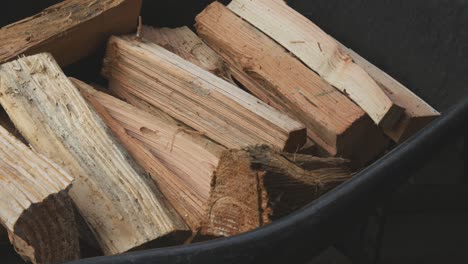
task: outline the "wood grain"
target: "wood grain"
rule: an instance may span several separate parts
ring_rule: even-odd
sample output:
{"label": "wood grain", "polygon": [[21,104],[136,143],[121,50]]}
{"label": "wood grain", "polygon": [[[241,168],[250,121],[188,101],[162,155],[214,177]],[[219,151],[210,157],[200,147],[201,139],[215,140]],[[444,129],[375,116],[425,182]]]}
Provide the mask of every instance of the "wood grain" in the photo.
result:
{"label": "wood grain", "polygon": [[133,156],[151,175],[165,196],[190,226],[193,230],[197,230],[204,219],[214,169],[218,166],[219,156],[226,149],[179,123],[166,114],[150,106],[137,98],[130,99],[132,103],[139,106],[138,108],[107,94],[95,90],[86,84],[76,79],[71,80],[101,116],[110,128],[119,138]]}
{"label": "wood grain", "polygon": [[21,54],[31,55],[43,52],[51,52],[61,66],[65,66],[91,54],[104,45],[110,35],[117,34],[129,33],[135,30],[141,6],[141,0],[66,0],[50,7],[40,13],[0,29],[0,64],[15,59]]}
{"label": "wood grain", "polygon": [[79,259],[80,253],[78,235],[74,218],[72,203],[67,193],[74,179],[57,165],[51,162],[46,158],[34,152],[0,126],[0,223],[8,232],[10,241],[24,260],[34,263],[59,263]]}
{"label": "wood grain", "polygon": [[142,35],[144,38],[176,54],[186,60],[234,84],[230,70],[228,66],[216,52],[209,47],[189,28],[185,26],[177,28],[156,28],[148,26],[143,26]]}
{"label": "wood grain", "polygon": [[162,110],[174,118],[203,133],[208,137],[226,147],[233,148],[252,145],[261,143],[270,144],[282,150],[295,151],[306,142],[306,132],[303,125],[269,106],[239,88],[220,78],[204,70],[155,44],[143,41],[130,37],[112,37],[109,43],[106,57],[104,63],[103,74],[113,83],[120,83],[118,87]]}
{"label": "wood grain", "polygon": [[349,55],[353,58],[354,62],[363,68],[381,87],[393,102],[403,107],[405,111],[403,115],[395,126],[390,129],[384,129],[384,133],[397,143],[401,143],[413,135],[439,116],[440,116],[440,113],[406,87],[377,67],[369,62],[358,54],[350,49],[348,49],[343,46]]}
{"label": "wood grain", "polygon": [[380,130],[366,114],[363,110],[309,69],[276,42],[237,16],[221,4],[214,2],[196,17],[196,27],[200,37],[222,56],[229,65],[233,72],[233,76],[251,92],[259,98],[279,110],[297,118],[305,124],[308,129],[309,136],[323,149],[331,155],[349,158],[358,163],[365,163],[384,151],[387,145],[388,141]]}
{"label": "wood grain", "polygon": [[[163,192],[195,231],[199,231],[198,235],[213,236],[231,236],[260,227],[305,205],[326,191],[352,176],[348,168],[349,162],[341,159],[324,159],[302,155],[280,153],[268,146],[253,146],[243,149],[228,149],[205,138],[201,134],[189,129],[138,98],[132,97],[130,101],[138,107],[134,107],[109,95],[97,91],[81,82],[74,80],[91,103],[104,118],[113,131],[124,130],[127,135],[116,133],[122,141],[127,141],[129,136],[137,142],[126,145],[134,156],[149,172],[153,170],[150,165],[163,163],[169,171],[163,174],[154,174],[154,179]],[[146,151],[152,153],[153,159],[141,154]],[[259,181],[258,175],[265,175],[265,183]],[[145,150],[136,150],[135,145],[142,145]],[[242,157],[242,162],[238,161],[237,156]]]}
{"label": "wood grain", "polygon": [[265,33],[292,53],[329,83],[351,98],[355,102],[371,117],[374,122],[384,128],[392,128],[402,115],[404,109],[394,103],[390,99],[371,77],[359,66],[353,62],[352,58],[344,51],[336,41],[308,19],[304,17],[282,1],[258,0],[234,0],[228,5],[229,9]]}
{"label": "wood grain", "polygon": [[[306,205],[324,193],[349,179],[352,175],[348,167],[348,161],[339,159],[324,159],[303,155],[293,155],[293,159],[288,159],[287,155],[276,152],[267,146],[254,146],[247,148],[226,150],[220,158],[219,165],[215,172],[209,204],[209,211],[207,220],[202,227],[201,233],[214,236],[229,236],[245,232],[270,223],[285,216]],[[301,161],[299,166],[294,163],[295,158]]]}
{"label": "wood grain", "polygon": [[77,179],[69,193],[80,213],[90,227],[103,251],[107,255],[122,253],[149,243],[156,243],[161,240],[166,241],[168,237],[176,239],[186,234],[187,226],[164,198],[154,184],[114,137],[98,115],[88,105],[79,92],[65,76],[50,54],[43,53],[4,64],[0,67],[0,102],[20,132],[36,150],[62,166]]}

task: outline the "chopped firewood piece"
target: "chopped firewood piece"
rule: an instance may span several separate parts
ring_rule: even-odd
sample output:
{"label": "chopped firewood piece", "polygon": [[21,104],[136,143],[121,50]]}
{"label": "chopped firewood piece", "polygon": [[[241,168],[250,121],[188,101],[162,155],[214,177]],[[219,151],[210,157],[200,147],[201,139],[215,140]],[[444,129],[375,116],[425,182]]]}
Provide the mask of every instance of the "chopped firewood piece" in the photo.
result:
{"label": "chopped firewood piece", "polygon": [[[232,0],[228,8],[260,30],[291,52],[329,83],[347,95],[355,102],[379,125],[383,128],[392,128],[400,118],[404,110],[389,98],[377,84],[361,67],[354,63],[352,59],[340,46],[336,41],[308,19],[297,12],[282,1],[260,0]],[[238,39],[242,36],[233,35]]]}
{"label": "chopped firewood piece", "polygon": [[406,87],[384,72],[372,64],[355,52],[349,49],[344,48],[357,64],[361,66],[382,88],[393,102],[405,108],[405,111],[402,117],[394,127],[390,129],[384,129],[384,133],[397,143],[401,143],[420,130],[440,115],[441,114]]}
{"label": "chopped firewood piece", "polygon": [[199,34],[206,42],[224,58],[231,68],[234,77],[255,95],[272,106],[292,116],[296,117],[305,124],[308,129],[308,133],[314,142],[331,155],[349,158],[359,164],[363,164],[381,154],[385,149],[389,141],[363,110],[309,69],[277,43],[267,36],[240,18],[220,3],[215,2],[198,15],[196,27]]}
{"label": "chopped firewood piece", "polygon": [[[204,137],[202,133],[188,129],[159,110],[135,97],[129,97],[132,104],[138,105],[138,108],[98,91],[79,81],[72,80],[88,100],[103,117],[109,126],[127,146],[134,157],[150,172],[162,191],[195,231],[200,229],[200,234],[206,236],[231,236],[257,228],[291,212],[296,209],[305,205],[326,191],[351,177],[348,161],[334,158],[325,159],[295,154],[284,154],[265,146],[254,146],[243,149],[228,149]],[[168,172],[156,174],[151,173],[162,162],[166,167]],[[150,152],[153,158],[146,154]]]}
{"label": "chopped firewood piece", "polygon": [[285,151],[297,151],[306,141],[306,130],[302,124],[272,108],[239,88],[185,60],[156,44],[143,41],[130,37],[112,37],[109,43],[104,65],[103,73],[110,81],[111,86],[115,83],[120,83],[114,87],[125,91],[114,90],[118,94],[127,93],[135,96],[162,110],[171,116],[205,135],[215,141],[230,148],[234,148],[240,145],[247,146],[261,143],[270,144]]}
{"label": "chopped firewood piece", "polygon": [[205,235],[220,236],[229,236],[248,231],[287,215],[302,207],[351,177],[351,173],[347,168],[348,162],[340,159],[323,159],[296,154],[297,159],[301,160],[301,167],[296,165],[288,158],[266,146],[256,146],[237,150],[230,150],[223,152],[218,165],[212,185],[212,189],[208,205],[208,217],[202,228],[201,233]]}
{"label": "chopped firewood piece", "polygon": [[11,242],[20,256],[25,260],[34,263],[60,263],[78,259],[80,255],[78,232],[76,227],[72,203],[67,193],[73,182],[73,178],[63,170],[43,156],[36,153],[29,148],[0,126],[0,223],[3,227],[0,235],[5,236],[5,227]]}
{"label": "chopped firewood piece", "polygon": [[151,175],[163,193],[179,213],[194,230],[198,229],[206,211],[206,203],[209,196],[211,178],[214,170],[217,166],[220,153],[226,149],[176,121],[166,114],[155,109],[136,98],[131,99],[132,103],[139,104],[140,108],[146,109],[146,111],[141,110],[129,104],[107,94],[95,90],[86,84],[75,79],[71,79],[74,84],[101,116],[110,128],[132,155]]}
{"label": "chopped firewood piece", "polygon": [[142,0],[66,0],[50,7],[38,14],[4,27],[0,29],[0,64],[15,59],[22,54],[31,55],[43,52],[51,52],[61,66],[65,66],[91,54],[103,46],[110,35],[129,33],[135,30]]}
{"label": "chopped firewood piece", "polygon": [[0,94],[0,102],[19,131],[36,150],[62,166],[77,179],[70,191],[70,196],[97,239],[104,254],[109,255],[125,252],[149,243],[153,245],[174,240],[182,241],[189,235],[187,226],[158,190],[154,183],[135,162],[114,137],[102,120],[63,73],[50,54],[44,53],[23,58],[0,66]]}
{"label": "chopped firewood piece", "polygon": [[234,84],[229,68],[219,55],[204,43],[191,29],[186,26],[172,29],[168,28],[155,28],[147,26],[143,26],[143,37],[152,42],[159,45],[198,66]]}

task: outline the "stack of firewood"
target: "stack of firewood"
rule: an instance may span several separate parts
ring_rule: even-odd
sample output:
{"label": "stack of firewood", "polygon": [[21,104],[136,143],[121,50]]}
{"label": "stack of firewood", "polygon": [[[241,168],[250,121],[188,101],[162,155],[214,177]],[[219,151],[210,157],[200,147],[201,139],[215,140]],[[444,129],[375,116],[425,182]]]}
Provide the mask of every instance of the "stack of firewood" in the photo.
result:
{"label": "stack of firewood", "polygon": [[[351,177],[354,173],[415,133],[440,114],[405,87],[352,51],[348,49],[292,9],[282,0],[233,0],[227,7],[215,1],[196,17],[196,34],[188,27],[171,29],[143,26],[139,14],[142,0],[66,0],[34,16],[0,29],[0,103],[7,115],[3,116],[0,128],[0,222],[3,227],[0,236],[6,237],[24,259],[36,263],[55,263],[81,258],[80,242],[94,246],[107,256],[133,250],[187,243],[215,237],[231,236],[263,226],[302,207]],[[65,75],[61,68],[80,61],[107,44],[101,73],[109,82],[91,85]]]}

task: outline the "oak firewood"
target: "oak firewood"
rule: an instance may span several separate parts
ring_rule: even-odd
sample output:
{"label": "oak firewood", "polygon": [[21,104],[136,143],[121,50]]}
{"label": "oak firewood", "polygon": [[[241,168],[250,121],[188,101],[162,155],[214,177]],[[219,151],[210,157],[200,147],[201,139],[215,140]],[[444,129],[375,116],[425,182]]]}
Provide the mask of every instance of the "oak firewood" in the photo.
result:
{"label": "oak firewood", "polygon": [[353,62],[352,58],[347,54],[334,39],[324,32],[316,25],[290,7],[282,1],[260,0],[234,0],[229,3],[228,8],[273,39],[295,55],[299,59],[332,85],[347,95],[355,102],[371,117],[374,122],[384,128],[393,128],[405,110],[392,101],[369,75],[359,66]]}
{"label": "oak firewood", "polygon": [[[270,222],[274,219],[285,215],[315,199],[321,194],[352,176],[347,168],[348,162],[340,159],[324,159],[294,154],[284,154],[266,146],[254,146],[244,149],[228,149],[204,137],[201,133],[189,129],[143,101],[135,97],[129,97],[132,104],[138,105],[138,108],[109,95],[98,91],[79,81],[73,80],[75,84],[105,120],[109,126],[127,146],[134,157],[151,173],[154,169],[150,165],[163,163],[167,168],[167,173],[153,175],[153,178],[166,196],[194,230],[200,229],[201,235],[218,236],[230,236],[254,229]],[[145,154],[150,151],[154,158]]]}
{"label": "oak firewood", "polygon": [[18,254],[27,261],[34,263],[60,263],[77,259],[80,257],[78,233],[74,219],[73,206],[67,193],[74,179],[59,167],[51,162],[46,158],[34,152],[0,126],[0,224],[6,229],[10,240]]}
{"label": "oak firewood", "polygon": [[269,106],[239,88],[168,51],[156,44],[130,37],[112,37],[109,43],[104,65],[103,73],[110,81],[111,86],[115,83],[120,83],[113,88],[125,89],[123,91],[115,90],[117,94],[125,92],[135,96],[162,110],[174,118],[203,133],[213,140],[228,147],[238,147],[240,142],[245,146],[261,143],[269,144],[288,151],[295,151],[306,142],[306,131],[303,125]]}
{"label": "oak firewood", "polygon": [[180,217],[164,198],[152,181],[134,161],[113,136],[102,120],[86,102],[79,92],[62,72],[50,54],[44,53],[23,58],[0,66],[0,102],[20,132],[36,150],[65,168],[76,180],[70,192],[71,198],[94,234],[104,253],[108,255],[121,253],[150,243],[156,245],[160,242],[171,240],[183,240],[187,234],[187,227]]}
{"label": "oak firewood", "polygon": [[227,65],[218,54],[209,47],[189,28],[185,26],[178,28],[155,28],[148,26],[143,26],[142,35],[145,39],[154,43],[176,54],[186,60],[234,84],[230,70]]}
{"label": "oak firewood", "polygon": [[331,155],[349,158],[359,164],[365,163],[384,151],[389,141],[363,110],[309,69],[276,42],[240,18],[220,3],[215,2],[198,15],[196,27],[199,34],[211,47],[221,55],[230,66],[234,77],[256,96],[283,112],[296,117],[306,125],[310,138]]}
{"label": "oak firewood", "polygon": [[50,7],[36,15],[7,26],[0,29],[0,64],[12,60],[23,54],[30,55],[42,52],[51,52],[61,66],[65,66],[91,54],[104,45],[110,35],[129,33],[136,28],[142,0],[66,0]]}
{"label": "oak firewood", "polygon": [[405,111],[402,117],[394,127],[390,129],[384,129],[384,133],[397,143],[401,143],[417,132],[439,116],[441,115],[436,110],[406,87],[384,72],[350,49],[348,49],[342,46],[353,59],[355,63],[362,67],[381,87],[393,102],[403,107]]}

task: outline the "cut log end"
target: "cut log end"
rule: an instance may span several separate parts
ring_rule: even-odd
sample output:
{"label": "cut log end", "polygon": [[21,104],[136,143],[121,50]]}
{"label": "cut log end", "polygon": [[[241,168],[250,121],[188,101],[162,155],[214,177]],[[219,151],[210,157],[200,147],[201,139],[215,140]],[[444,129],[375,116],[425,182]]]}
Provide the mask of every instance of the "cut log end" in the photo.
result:
{"label": "cut log end", "polygon": [[14,224],[13,232],[9,232],[9,238],[18,254],[26,261],[34,263],[60,263],[64,261],[68,261],[75,260],[80,258],[80,253],[78,235],[76,228],[72,204],[66,192],[64,191],[57,194],[53,194],[40,203],[31,205],[19,218],[19,220]]}
{"label": "cut log end", "polygon": [[[297,154],[281,154],[266,146],[257,146],[238,150],[227,150],[222,155],[213,180],[207,219],[201,230],[201,235],[222,236],[229,236],[245,232],[269,223],[274,220],[282,217],[304,206],[335,186],[350,178],[352,174],[348,166],[350,162],[340,159],[323,159]],[[293,161],[297,160],[297,166]]]}

